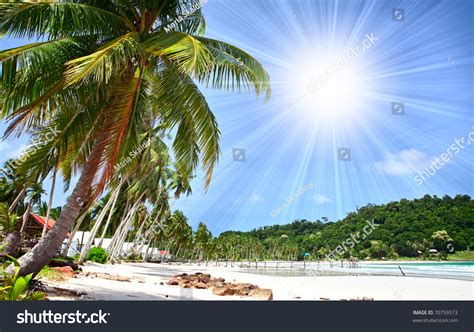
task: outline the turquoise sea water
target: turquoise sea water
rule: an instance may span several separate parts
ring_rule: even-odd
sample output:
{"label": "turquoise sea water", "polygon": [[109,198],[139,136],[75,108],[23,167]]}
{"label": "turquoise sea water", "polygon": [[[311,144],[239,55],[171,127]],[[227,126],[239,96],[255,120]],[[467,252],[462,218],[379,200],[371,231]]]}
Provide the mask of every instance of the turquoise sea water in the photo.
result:
{"label": "turquoise sea water", "polygon": [[279,264],[279,268],[258,268],[260,269],[250,268],[242,269],[242,272],[274,276],[326,276],[349,275],[370,275],[393,276],[402,276],[401,269],[406,276],[416,277],[442,278],[474,281],[474,262],[386,262],[360,262],[358,268],[341,267],[340,264],[334,264],[332,268],[326,263],[319,264],[307,262],[305,269],[302,264],[294,264],[290,265],[286,263]]}
{"label": "turquoise sea water", "polygon": [[407,277],[408,276],[434,277],[470,280],[474,281],[474,262],[431,262],[427,263],[421,262],[408,262],[378,263],[362,262],[360,265],[362,270],[372,271],[375,273],[379,271],[392,274],[401,274],[400,267]]}

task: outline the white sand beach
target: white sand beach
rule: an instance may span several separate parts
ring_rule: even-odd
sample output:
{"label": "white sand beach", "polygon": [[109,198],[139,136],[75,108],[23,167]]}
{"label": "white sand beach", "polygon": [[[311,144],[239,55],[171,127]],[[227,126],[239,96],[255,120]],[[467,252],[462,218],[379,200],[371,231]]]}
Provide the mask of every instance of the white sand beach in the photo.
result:
{"label": "white sand beach", "polygon": [[[231,267],[196,265],[189,265],[141,263],[102,264],[87,263],[83,268],[83,272],[76,278],[69,279],[63,283],[57,283],[56,286],[87,293],[82,298],[86,300],[184,300],[188,299],[197,300],[253,300],[248,297],[214,295],[210,289],[183,289],[177,286],[166,285],[167,280],[173,276],[184,272],[189,274],[198,272],[209,273],[213,277],[221,277],[231,282],[250,283],[257,285],[262,288],[269,288],[273,290],[273,300],[348,300],[366,297],[376,300],[474,300],[474,282],[462,280],[395,276],[316,276],[294,277],[272,276],[239,272],[239,267]],[[94,273],[105,273],[116,276],[127,277],[132,281],[119,281],[106,279],[94,276]],[[51,300],[67,300],[62,297],[52,297]],[[88,277],[84,275],[91,273]],[[53,285],[49,280],[48,284]]]}

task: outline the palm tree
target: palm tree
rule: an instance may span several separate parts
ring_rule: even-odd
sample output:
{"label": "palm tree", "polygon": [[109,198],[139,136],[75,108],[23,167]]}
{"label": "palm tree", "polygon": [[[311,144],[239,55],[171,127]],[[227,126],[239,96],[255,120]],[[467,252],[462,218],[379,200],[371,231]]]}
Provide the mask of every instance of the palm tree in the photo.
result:
{"label": "palm tree", "polygon": [[49,221],[52,208],[53,201],[55,188],[57,175],[57,167],[55,167],[53,171],[51,189],[50,188],[49,199],[48,208],[47,208],[45,221],[42,232],[42,238],[46,235],[48,222]]}
{"label": "palm tree", "polygon": [[171,178],[170,189],[174,191],[174,196],[176,200],[183,194],[189,196],[192,192],[191,183],[190,183],[193,178],[192,169],[186,166],[185,164],[175,163],[175,169],[171,173]]}
{"label": "palm tree", "polygon": [[113,208],[111,207],[116,201],[120,192],[122,186],[126,179],[122,179],[118,185],[114,188],[111,194],[107,198],[107,202],[105,206],[101,207],[100,213],[98,215],[94,225],[91,230],[89,237],[86,243],[83,247],[81,251],[80,256],[78,260],[78,264],[82,264],[91,247],[97,233],[102,223],[110,209],[112,209],[111,214],[113,212]]}
{"label": "palm tree", "polygon": [[199,260],[201,260],[205,257],[207,257],[210,243],[212,239],[212,235],[205,224],[201,222],[200,222],[195,233],[194,240],[194,244],[197,250],[199,250]]}
{"label": "palm tree", "polygon": [[35,204],[41,202],[41,197],[45,192],[40,184],[37,183],[30,186],[27,190],[27,197],[26,197],[28,201],[25,212],[24,213],[22,219],[22,225],[20,231],[21,235],[23,236],[26,225],[30,216],[31,209],[32,209]]}
{"label": "palm tree", "polygon": [[177,258],[181,250],[186,248],[192,244],[192,229],[188,223],[188,219],[182,211],[177,210],[173,214],[171,218],[169,226],[166,230],[169,241],[169,247],[173,249],[175,255]]}
{"label": "palm tree", "polygon": [[[55,133],[43,148],[45,156],[54,150],[63,175],[70,178],[73,171],[81,170],[79,179],[54,227],[32,250],[19,259],[22,275],[38,272],[56,252],[84,207],[90,205],[100,194],[114,175],[114,167],[121,158],[130,154],[140,134],[157,124],[162,133],[176,128],[173,148],[177,161],[195,170],[200,160],[205,172],[205,183],[207,188],[219,156],[219,132],[216,120],[197,84],[230,90],[251,89],[258,94],[270,92],[268,75],[260,63],[242,50],[223,42],[203,37],[205,22],[200,10],[187,14],[196,8],[197,0],[143,0],[101,1],[78,0],[70,1],[0,2],[0,34],[20,37],[36,38],[41,41],[1,52],[0,57],[3,67],[1,78],[2,107],[1,114],[12,121],[4,134],[22,134],[25,130],[36,129]],[[48,163],[52,169],[56,163]]]}
{"label": "palm tree", "polygon": [[[169,166],[169,157],[166,149],[166,145],[160,140],[156,139],[153,143],[149,144],[140,156],[136,159],[133,171],[127,170],[127,172],[133,173],[133,179],[130,184],[128,190],[128,194],[136,199],[130,210],[125,210],[124,217],[119,225],[118,231],[114,236],[109,249],[111,259],[120,254],[122,246],[126,238],[140,204],[144,204],[147,201],[154,205],[157,213],[151,224],[150,228],[145,235],[145,242],[154,231],[153,225],[162,218],[168,209],[168,195],[167,190],[168,186],[169,174],[175,172]],[[146,222],[137,230],[136,235],[140,236],[146,225]],[[143,239],[140,239],[140,248],[144,246]],[[135,246],[131,249],[136,250]]]}

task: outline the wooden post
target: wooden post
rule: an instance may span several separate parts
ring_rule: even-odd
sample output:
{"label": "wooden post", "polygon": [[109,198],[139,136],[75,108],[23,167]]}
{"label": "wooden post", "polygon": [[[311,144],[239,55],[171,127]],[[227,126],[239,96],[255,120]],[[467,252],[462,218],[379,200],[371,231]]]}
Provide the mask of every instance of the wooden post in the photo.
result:
{"label": "wooden post", "polygon": [[401,267],[399,266],[401,265],[398,266],[403,276],[406,276]]}

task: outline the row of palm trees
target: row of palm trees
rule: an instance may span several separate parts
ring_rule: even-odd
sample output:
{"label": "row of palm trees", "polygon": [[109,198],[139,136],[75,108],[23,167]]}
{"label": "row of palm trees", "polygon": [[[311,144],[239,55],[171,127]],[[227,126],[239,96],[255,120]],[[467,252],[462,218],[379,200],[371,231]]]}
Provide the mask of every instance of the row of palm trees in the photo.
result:
{"label": "row of palm trees", "polygon": [[[204,171],[204,184],[208,187],[220,155],[219,142],[220,134],[216,119],[198,85],[229,90],[251,90],[258,94],[270,95],[269,76],[260,63],[241,49],[224,42],[204,37],[205,21],[200,10],[188,13],[196,8],[196,0],[120,0],[106,1],[83,0],[0,2],[0,35],[39,40],[23,46],[1,51],[0,116],[9,122],[3,138],[28,134],[34,143],[32,147],[14,170],[17,199],[10,203],[12,211],[23,198],[27,189],[51,176],[54,183],[60,175],[68,191],[70,184],[74,187],[54,226],[33,249],[19,259],[22,275],[36,273],[55,255],[69,232],[81,229],[99,199],[105,204],[94,219],[93,232],[113,233],[111,256],[116,257],[134,225],[139,225],[138,246],[158,239],[153,226],[169,216],[171,203],[169,192],[174,191],[174,200],[189,192],[189,182],[200,163]],[[179,238],[175,241],[182,253],[187,247]],[[172,21],[176,23],[171,31],[164,30]],[[149,145],[144,151],[136,149],[149,141]]]}
{"label": "row of palm trees", "polygon": [[[81,230],[90,232],[80,252],[79,263],[83,262],[95,239],[95,246],[104,246],[104,238],[112,238],[107,248],[111,260],[116,261],[125,258],[148,259],[156,255],[155,250],[162,250],[170,254],[174,259],[202,261],[217,260],[233,261],[284,260],[297,260],[299,255],[298,247],[285,236],[278,239],[269,239],[262,241],[238,232],[226,232],[215,238],[204,223],[200,222],[194,233],[185,214],[178,210],[171,214],[171,206],[166,203],[182,194],[190,194],[189,180],[183,183],[184,176],[169,168],[166,172],[168,176],[167,194],[174,194],[169,197],[160,197],[156,204],[151,205],[147,202],[153,197],[146,196],[147,190],[142,190],[138,198],[134,191],[136,185],[123,179],[86,212],[77,221],[68,239],[73,240],[77,231]],[[26,191],[31,195],[26,195],[17,209],[17,213],[28,208],[41,216],[50,211],[53,220],[62,212],[60,207],[52,208],[45,202],[40,199],[44,192],[40,186],[34,186]],[[5,178],[0,178],[0,196],[8,196]],[[5,225],[2,216],[8,215],[8,205],[2,204],[0,208],[0,224]],[[14,214],[9,217],[12,224],[23,219]],[[13,229],[8,227],[1,229],[6,237],[12,233]],[[71,240],[63,250],[63,254],[67,253],[72,242]],[[38,193],[39,199],[32,200],[33,193]],[[125,248],[124,243],[132,243],[131,247]],[[147,248],[145,254],[143,248]]]}

